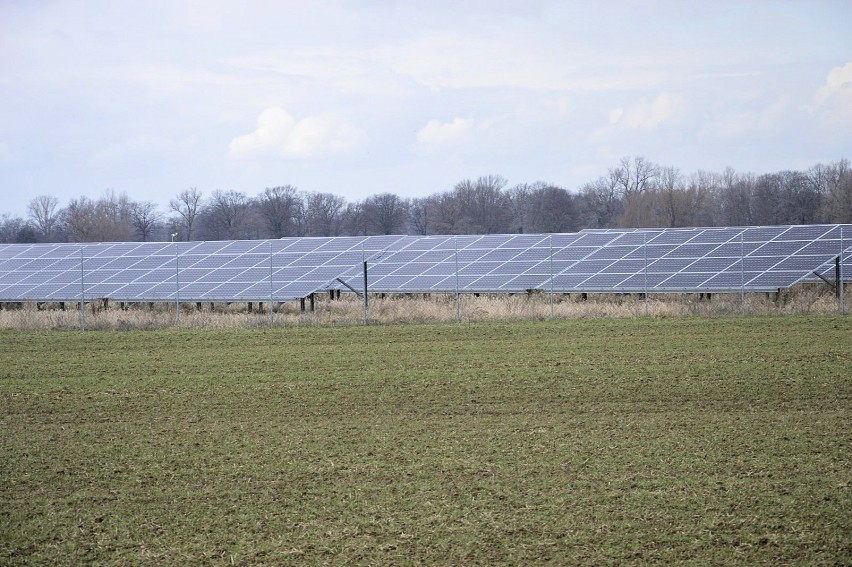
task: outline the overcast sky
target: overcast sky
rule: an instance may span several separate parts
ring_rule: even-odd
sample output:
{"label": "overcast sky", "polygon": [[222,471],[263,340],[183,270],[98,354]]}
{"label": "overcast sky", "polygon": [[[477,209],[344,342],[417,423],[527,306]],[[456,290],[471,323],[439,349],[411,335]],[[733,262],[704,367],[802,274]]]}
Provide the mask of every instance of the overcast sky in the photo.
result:
{"label": "overcast sky", "polygon": [[110,1],[0,0],[0,211],[25,216],[27,203],[34,195],[55,195],[64,207],[72,197],[101,197],[107,189],[165,206],[180,191],[194,186],[207,195],[218,188],[258,194],[266,187],[289,184],[306,191],[332,192],[352,201],[386,191],[412,198],[450,190],[457,181],[489,174],[503,175],[511,184],[544,180],[573,190],[603,174],[624,156],[638,156],[691,173],[697,170],[771,172],[852,157],[852,3],[848,1],[520,1],[295,2],[275,1]]}

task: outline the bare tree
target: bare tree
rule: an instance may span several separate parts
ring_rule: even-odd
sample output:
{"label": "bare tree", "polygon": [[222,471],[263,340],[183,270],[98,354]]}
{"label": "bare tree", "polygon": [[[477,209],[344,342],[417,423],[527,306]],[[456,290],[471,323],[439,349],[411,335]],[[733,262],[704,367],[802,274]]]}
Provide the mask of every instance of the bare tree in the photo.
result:
{"label": "bare tree", "polygon": [[369,197],[364,202],[363,209],[368,230],[373,234],[398,234],[404,232],[409,203],[397,195],[390,193],[385,193]]}
{"label": "bare tree", "polygon": [[478,178],[476,181],[464,180],[455,185],[452,193],[458,208],[459,215],[455,223],[454,232],[464,234],[487,234],[508,232],[511,221],[511,201],[508,195],[502,191],[508,182],[500,176],[489,175]]}
{"label": "bare tree", "polygon": [[717,206],[719,222],[726,226],[746,226],[754,224],[753,205],[754,200],[753,195],[755,180],[754,176],[750,174],[739,175],[731,168],[727,168],[722,175],[718,196],[718,202]]}
{"label": "bare tree", "polygon": [[0,243],[33,243],[37,241],[37,232],[32,224],[17,216],[12,216],[8,214],[3,214],[0,218]]}
{"label": "bare tree", "polygon": [[256,201],[259,214],[265,225],[267,235],[272,238],[281,238],[287,236],[300,236],[304,215],[304,203],[301,193],[294,186],[286,185],[270,188],[266,188]]}
{"label": "bare tree", "polygon": [[131,221],[138,238],[143,242],[150,240],[162,220],[162,215],[157,209],[157,204],[147,201],[145,202],[136,202],[132,204],[130,209]]}
{"label": "bare tree", "polygon": [[653,188],[653,185],[659,175],[659,167],[651,162],[642,157],[638,156],[631,161],[628,157],[622,158],[618,167],[609,169],[609,175],[612,179],[612,183],[617,187],[622,197],[626,197],[632,194],[644,192]]}
{"label": "bare tree", "polygon": [[456,193],[443,193],[434,195],[428,199],[431,201],[431,208],[433,212],[433,220],[434,234],[461,234],[459,228],[461,216],[461,205]]}
{"label": "bare tree", "polygon": [[169,208],[178,215],[180,222],[179,224],[184,232],[185,239],[188,241],[193,238],[193,231],[196,219],[200,211],[202,193],[194,187],[179,193],[176,198],[170,201]]}
{"label": "bare tree", "polygon": [[578,213],[574,197],[568,191],[563,188],[543,183],[538,183],[535,188],[529,195],[529,210],[526,228],[527,232],[546,233],[559,233],[577,231],[579,224]]}
{"label": "bare tree", "polygon": [[599,177],[596,181],[584,184],[580,190],[580,211],[582,219],[582,225],[591,228],[610,228],[616,226],[624,206],[624,200],[618,189],[618,178],[610,175]]}
{"label": "bare tree", "polygon": [[204,215],[206,235],[210,240],[220,240],[248,238],[247,230],[247,222],[249,214],[250,202],[246,194],[241,192],[216,190],[211,196],[209,201],[204,209]]}
{"label": "bare tree", "polygon": [[409,207],[409,232],[413,234],[422,235],[427,235],[432,233],[433,223],[434,197],[427,197],[425,198],[417,198],[412,200]]}
{"label": "bare tree", "polygon": [[347,204],[341,213],[343,232],[348,235],[353,236],[365,236],[370,233],[364,206],[363,202],[353,202]]}
{"label": "bare tree", "polygon": [[125,194],[117,195],[112,191],[108,191],[103,198],[96,200],[92,200],[84,196],[71,201],[65,211],[66,222],[71,239],[77,242],[120,242],[132,240],[133,230],[131,219],[131,203]]}
{"label": "bare tree", "polygon": [[60,218],[58,207],[58,199],[52,196],[45,195],[41,195],[32,199],[28,205],[28,210],[29,216],[38,231],[41,240],[46,242],[53,241],[54,233]]}
{"label": "bare tree", "polygon": [[95,205],[87,196],[81,196],[80,198],[71,200],[65,210],[65,215],[66,223],[71,240],[75,242],[86,242],[95,240],[94,236],[95,230]]}
{"label": "bare tree", "polygon": [[510,201],[511,219],[510,232],[514,233],[535,232],[535,229],[531,227],[531,194],[538,189],[539,184],[531,184],[523,183],[514,186],[506,192]]}
{"label": "bare tree", "polygon": [[852,168],[848,159],[843,159],[826,165],[826,177],[827,197],[824,203],[824,217],[832,222],[843,223],[852,223]]}
{"label": "bare tree", "polygon": [[307,231],[307,236],[335,236],[339,235],[341,224],[341,212],[346,201],[341,197],[328,193],[321,193],[317,192],[308,194],[306,201]]}

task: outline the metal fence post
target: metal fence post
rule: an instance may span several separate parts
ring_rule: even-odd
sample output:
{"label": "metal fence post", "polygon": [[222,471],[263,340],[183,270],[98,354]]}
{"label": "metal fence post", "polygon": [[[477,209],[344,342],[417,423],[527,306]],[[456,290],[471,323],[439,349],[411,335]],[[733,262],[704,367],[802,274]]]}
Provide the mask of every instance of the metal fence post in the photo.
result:
{"label": "metal fence post", "polygon": [[846,314],[845,298],[844,271],[844,259],[843,257],[845,244],[844,239],[844,234],[843,232],[844,228],[841,224],[840,231],[840,251],[839,255],[838,278],[837,282],[839,293],[839,309],[841,316]]}
{"label": "metal fence post", "polygon": [[553,258],[553,244],[552,240],[553,236],[552,233],[549,237],[550,259],[549,257],[550,285],[550,317],[551,321],[555,317],[554,310],[554,281]]}
{"label": "metal fence post", "polygon": [[643,231],[643,245],[644,267],[644,283],[643,285],[644,291],[643,295],[644,299],[644,313],[646,317],[649,315],[648,292],[648,264],[647,241],[647,233]]}
{"label": "metal fence post", "polygon": [[746,304],[745,301],[745,290],[744,261],[744,231],[740,232],[741,264],[741,314],[745,315]]}
{"label": "metal fence post", "polygon": [[86,314],[85,312],[86,308],[85,301],[84,258],[84,249],[81,245],[80,252],[80,259],[81,281],[81,294],[80,299],[81,321],[81,330],[84,331],[86,330]]}
{"label": "metal fence post", "polygon": [[365,259],[363,262],[363,292],[364,296],[363,303],[363,322],[364,326],[368,326],[368,279],[367,262]]}
{"label": "metal fence post", "polygon": [[274,293],[273,274],[273,242],[271,239],[269,242],[269,281],[270,285],[269,290],[270,293],[269,298],[269,324],[272,328],[274,324],[274,308],[273,297]]}
{"label": "metal fence post", "polygon": [[457,237],[453,236],[454,246],[455,275],[455,296],[456,318],[456,322],[460,323],[461,320],[460,315],[460,302],[459,279],[458,248]]}
{"label": "metal fence post", "polygon": [[174,243],[175,249],[176,276],[176,318],[176,326],[180,326],[180,305],[179,292],[180,288],[179,271],[179,256],[178,251],[179,243]]}

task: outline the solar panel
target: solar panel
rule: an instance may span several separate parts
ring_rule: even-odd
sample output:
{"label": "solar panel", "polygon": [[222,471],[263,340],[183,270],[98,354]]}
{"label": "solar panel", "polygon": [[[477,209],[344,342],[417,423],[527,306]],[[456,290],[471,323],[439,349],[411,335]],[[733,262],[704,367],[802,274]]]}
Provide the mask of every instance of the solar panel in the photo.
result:
{"label": "solar panel", "polygon": [[[117,301],[288,301],[325,289],[345,289],[338,278],[358,290],[363,286],[362,261],[367,260],[370,292],[516,292],[535,289],[565,292],[673,292],[770,291],[816,279],[814,272],[828,274],[841,251],[846,266],[852,253],[852,227],[848,225],[805,225],[797,226],[663,229],[587,230],[570,234],[334,237],[222,242],[49,244],[0,245],[0,301],[75,301],[105,296]],[[852,268],[845,269],[846,279],[852,280]]]}
{"label": "solar panel", "polygon": [[173,301],[290,300],[307,295],[327,286],[338,275],[393,245],[401,236],[301,238],[280,240],[171,243],[113,243],[4,245],[0,251],[0,301],[75,301],[105,297],[118,301]]}

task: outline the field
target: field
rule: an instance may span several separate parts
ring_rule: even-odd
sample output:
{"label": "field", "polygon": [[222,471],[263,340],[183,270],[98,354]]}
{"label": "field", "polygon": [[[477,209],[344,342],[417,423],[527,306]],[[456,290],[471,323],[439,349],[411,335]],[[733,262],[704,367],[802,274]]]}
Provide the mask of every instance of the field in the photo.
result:
{"label": "field", "polygon": [[0,331],[0,565],[99,564],[621,564],[659,562],[770,564],[852,564],[852,319],[844,316],[778,316],[766,317],[675,317],[461,324],[134,331]]}

